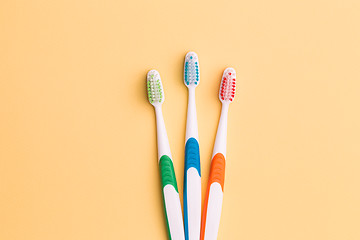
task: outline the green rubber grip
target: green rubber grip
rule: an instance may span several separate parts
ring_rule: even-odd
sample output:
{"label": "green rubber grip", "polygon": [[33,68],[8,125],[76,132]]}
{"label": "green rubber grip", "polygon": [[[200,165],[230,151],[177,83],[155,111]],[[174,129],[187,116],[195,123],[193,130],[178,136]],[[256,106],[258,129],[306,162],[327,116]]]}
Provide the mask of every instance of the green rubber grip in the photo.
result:
{"label": "green rubber grip", "polygon": [[161,176],[162,188],[164,188],[167,184],[171,184],[175,189],[178,193],[177,181],[176,180],[173,163],[171,159],[167,155],[163,155],[160,159],[159,165],[160,167]]}

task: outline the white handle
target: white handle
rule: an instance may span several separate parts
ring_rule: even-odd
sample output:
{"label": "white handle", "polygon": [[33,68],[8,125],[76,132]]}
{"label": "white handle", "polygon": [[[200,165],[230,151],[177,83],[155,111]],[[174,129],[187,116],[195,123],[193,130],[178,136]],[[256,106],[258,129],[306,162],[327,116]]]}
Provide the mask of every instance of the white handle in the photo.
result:
{"label": "white handle", "polygon": [[206,222],[204,236],[203,240],[216,240],[217,238],[220,221],[221,212],[223,199],[223,193],[222,188],[220,184],[216,182],[215,182],[210,185],[207,207]]}
{"label": "white handle", "polygon": [[164,198],[166,215],[168,223],[169,228],[170,236],[172,240],[183,240],[185,239],[183,226],[183,222],[181,206],[179,195],[178,193],[172,185],[168,184],[163,189]]}
{"label": "white handle", "polygon": [[192,167],[187,170],[185,177],[186,177],[185,184],[187,185],[183,187],[185,192],[186,190],[186,194],[184,194],[184,206],[184,218],[187,229],[185,230],[188,235],[188,240],[199,240],[200,235],[201,215],[201,176],[200,178],[197,168]]}
{"label": "white handle", "polygon": [[186,130],[185,160],[184,189],[184,224],[185,236],[187,240],[199,240],[200,236],[201,214],[201,181],[200,158],[198,138],[198,130],[196,110],[195,99],[195,89],[196,85],[191,85],[187,87],[189,91]]}

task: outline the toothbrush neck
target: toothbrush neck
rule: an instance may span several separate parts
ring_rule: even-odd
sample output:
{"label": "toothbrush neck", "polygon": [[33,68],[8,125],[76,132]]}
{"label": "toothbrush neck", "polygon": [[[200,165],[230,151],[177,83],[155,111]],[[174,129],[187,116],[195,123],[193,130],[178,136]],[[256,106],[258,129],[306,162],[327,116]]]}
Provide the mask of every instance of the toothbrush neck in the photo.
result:
{"label": "toothbrush neck", "polygon": [[219,122],[217,131],[215,143],[213,153],[213,157],[218,153],[222,153],[226,159],[226,152],[227,132],[227,119],[228,115],[229,103],[228,102],[224,102],[222,105],[222,108]]}
{"label": "toothbrush neck", "polygon": [[191,87],[191,85],[188,89],[189,95],[189,99],[191,97],[195,97],[195,87]]}
{"label": "toothbrush neck", "polygon": [[165,125],[165,124],[162,112],[161,105],[156,105],[158,106],[155,106],[156,119],[157,131],[157,136],[158,156],[158,161],[164,155],[166,155],[171,158],[173,158],[171,156],[170,147],[166,130]]}
{"label": "toothbrush neck", "polygon": [[189,87],[188,98],[187,120],[186,127],[186,141],[190,138],[194,138],[198,140],[198,131],[197,116],[196,112],[195,93],[195,87]]}

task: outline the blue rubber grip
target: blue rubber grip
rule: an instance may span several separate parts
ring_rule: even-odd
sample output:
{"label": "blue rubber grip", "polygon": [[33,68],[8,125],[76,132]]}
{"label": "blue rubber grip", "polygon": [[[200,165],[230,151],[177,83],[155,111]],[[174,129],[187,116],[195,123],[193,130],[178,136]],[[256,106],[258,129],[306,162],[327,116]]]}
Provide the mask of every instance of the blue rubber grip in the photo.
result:
{"label": "blue rubber grip", "polygon": [[184,189],[183,193],[184,201],[184,221],[185,239],[187,240],[189,239],[188,226],[188,217],[187,198],[187,173],[188,169],[192,167],[196,169],[200,177],[201,177],[200,163],[200,159],[199,146],[198,141],[194,138],[189,138],[185,146],[185,158],[184,179]]}

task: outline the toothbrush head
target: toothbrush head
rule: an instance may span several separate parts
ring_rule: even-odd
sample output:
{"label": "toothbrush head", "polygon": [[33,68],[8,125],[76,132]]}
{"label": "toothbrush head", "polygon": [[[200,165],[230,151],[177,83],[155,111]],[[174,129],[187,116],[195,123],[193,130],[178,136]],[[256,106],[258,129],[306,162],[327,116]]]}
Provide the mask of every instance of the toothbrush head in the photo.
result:
{"label": "toothbrush head", "polygon": [[162,84],[159,72],[155,70],[150,70],[147,74],[147,84],[148,98],[150,103],[155,106],[155,104],[162,104],[164,101],[164,93]]}
{"label": "toothbrush head", "polygon": [[236,73],[234,69],[232,68],[226,68],[224,72],[222,77],[219,94],[219,98],[222,103],[227,102],[232,102],[234,98],[235,94],[236,86]]}
{"label": "toothbrush head", "polygon": [[184,82],[187,87],[191,86],[195,86],[196,87],[199,83],[200,79],[200,75],[198,58],[197,54],[194,52],[188,52],[185,57],[184,70]]}

